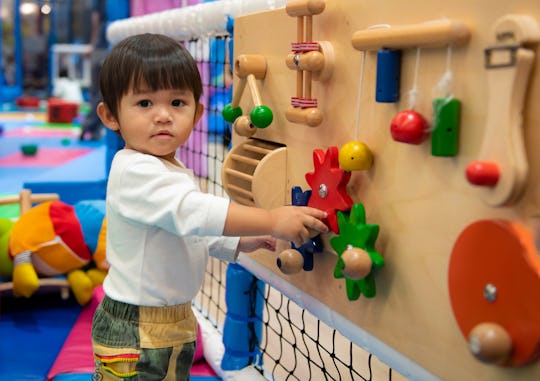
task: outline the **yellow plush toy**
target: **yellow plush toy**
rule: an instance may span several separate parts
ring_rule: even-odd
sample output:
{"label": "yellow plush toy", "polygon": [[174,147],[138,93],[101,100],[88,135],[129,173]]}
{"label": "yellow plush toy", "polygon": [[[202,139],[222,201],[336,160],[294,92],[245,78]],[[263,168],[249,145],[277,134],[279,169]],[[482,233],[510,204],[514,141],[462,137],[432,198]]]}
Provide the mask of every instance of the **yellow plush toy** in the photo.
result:
{"label": "yellow plush toy", "polygon": [[68,283],[78,303],[84,305],[89,302],[94,288],[103,282],[108,266],[105,256],[105,235],[104,200],[99,200],[78,202],[74,207],[60,201],[51,201],[40,204],[23,213],[13,225],[9,237],[8,253],[13,260],[13,295],[29,297],[39,288],[39,277],[47,277],[66,275]]}

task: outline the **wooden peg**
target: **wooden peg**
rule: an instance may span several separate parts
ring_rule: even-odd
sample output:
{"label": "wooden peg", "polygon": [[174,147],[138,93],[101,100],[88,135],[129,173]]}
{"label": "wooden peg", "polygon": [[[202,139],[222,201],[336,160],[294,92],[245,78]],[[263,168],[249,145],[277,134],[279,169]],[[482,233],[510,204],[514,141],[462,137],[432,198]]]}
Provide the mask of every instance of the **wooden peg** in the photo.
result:
{"label": "wooden peg", "polygon": [[266,60],[263,55],[247,54],[237,56],[234,67],[235,73],[239,78],[245,78],[251,74],[255,76],[255,78],[261,80],[265,78],[267,67]]}
{"label": "wooden peg", "polygon": [[368,29],[355,32],[352,37],[352,44],[355,49],[363,51],[370,50],[415,48],[436,47],[441,47],[449,45],[460,45],[466,43],[470,37],[470,32],[468,27],[462,22],[458,20],[437,20],[429,22],[385,28],[380,28]]}

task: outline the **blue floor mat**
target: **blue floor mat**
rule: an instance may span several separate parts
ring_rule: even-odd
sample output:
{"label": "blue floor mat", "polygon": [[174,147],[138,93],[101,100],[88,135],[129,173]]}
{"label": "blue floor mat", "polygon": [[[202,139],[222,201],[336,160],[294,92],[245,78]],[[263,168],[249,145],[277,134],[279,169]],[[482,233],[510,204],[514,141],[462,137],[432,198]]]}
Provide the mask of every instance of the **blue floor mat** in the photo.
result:
{"label": "blue floor mat", "polygon": [[37,294],[28,299],[7,297],[0,298],[0,380],[19,381],[43,381],[56,358],[65,340],[82,309],[73,298],[62,300],[59,293]]}

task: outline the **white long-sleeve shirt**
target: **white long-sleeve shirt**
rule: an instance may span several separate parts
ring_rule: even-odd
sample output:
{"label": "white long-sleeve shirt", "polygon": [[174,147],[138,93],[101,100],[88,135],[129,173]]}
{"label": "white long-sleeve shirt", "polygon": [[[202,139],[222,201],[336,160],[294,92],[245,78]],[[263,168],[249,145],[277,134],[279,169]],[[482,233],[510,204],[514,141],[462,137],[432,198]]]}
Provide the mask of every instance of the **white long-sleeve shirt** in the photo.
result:
{"label": "white long-sleeve shirt", "polygon": [[118,151],[112,162],[107,188],[107,259],[111,266],[103,285],[105,293],[114,300],[141,306],[159,306],[180,304],[192,301],[201,287],[209,254],[225,261],[234,261],[239,238],[222,236],[229,203],[228,199],[201,192],[191,170],[180,167],[156,157],[128,149]]}

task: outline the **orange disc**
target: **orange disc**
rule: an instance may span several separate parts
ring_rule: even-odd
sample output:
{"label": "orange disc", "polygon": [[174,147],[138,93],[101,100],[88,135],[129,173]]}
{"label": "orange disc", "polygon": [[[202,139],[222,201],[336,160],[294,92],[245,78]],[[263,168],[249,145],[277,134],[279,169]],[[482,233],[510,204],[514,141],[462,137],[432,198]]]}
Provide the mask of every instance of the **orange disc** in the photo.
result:
{"label": "orange disc", "polygon": [[502,220],[482,220],[469,225],[460,235],[454,245],[450,260],[448,279],[450,299],[454,314],[464,338],[468,338],[472,329],[480,323],[489,322],[497,323],[506,330],[512,339],[512,352],[508,360],[502,365],[509,366],[518,366],[527,364],[539,358],[540,352],[540,261],[530,232],[518,223]]}

